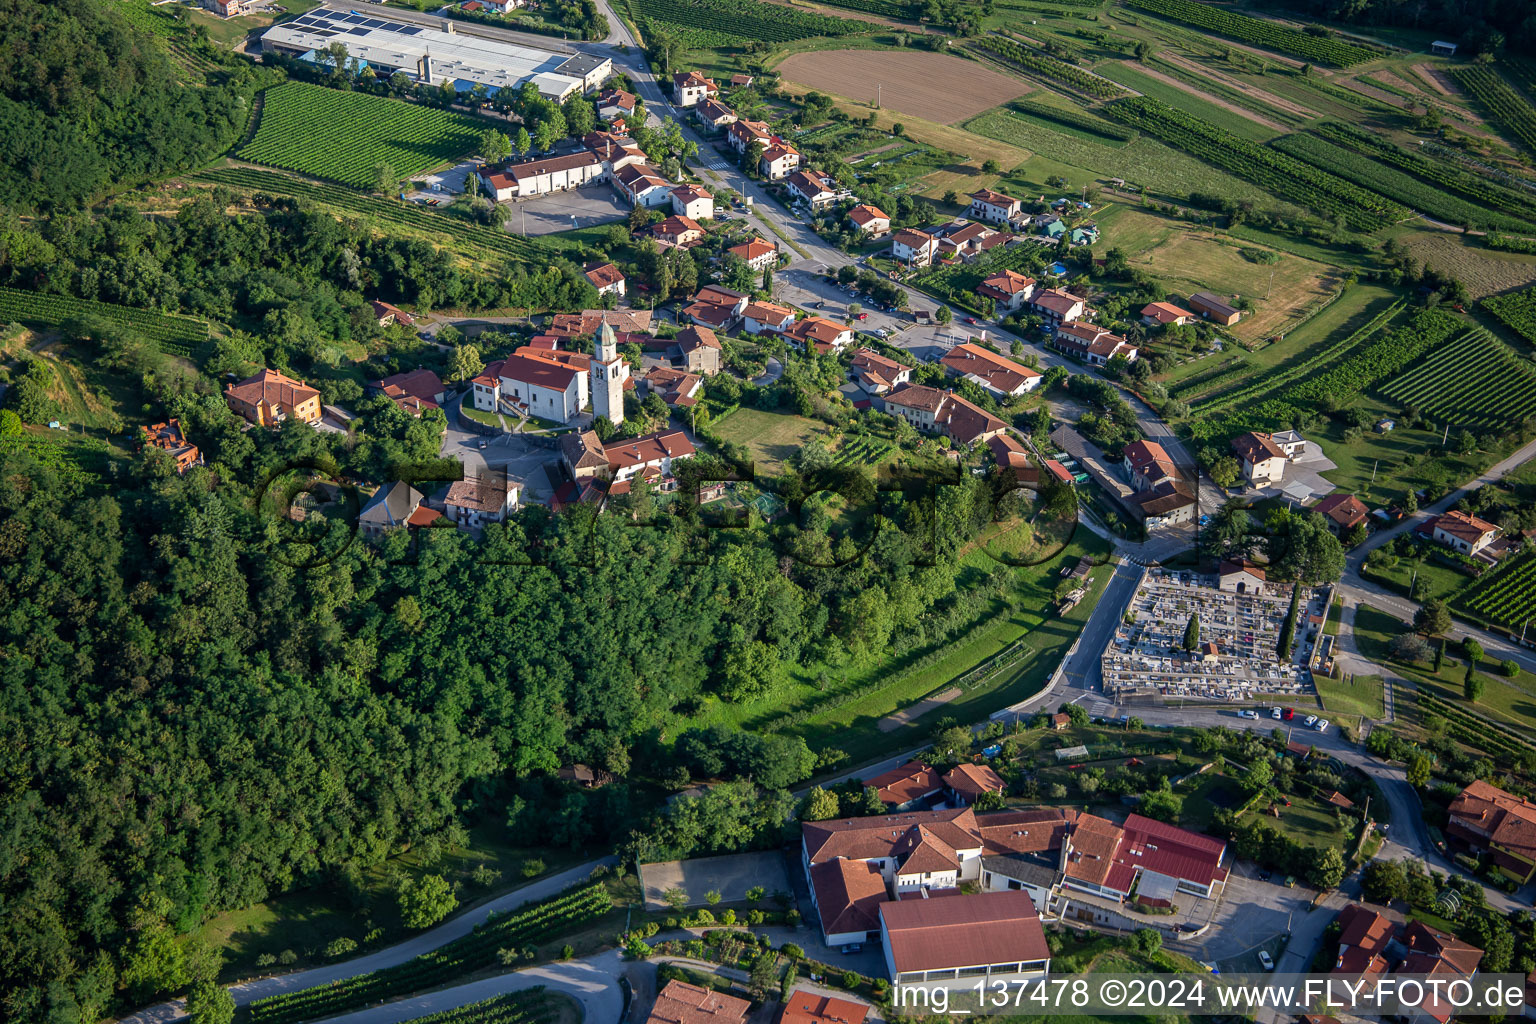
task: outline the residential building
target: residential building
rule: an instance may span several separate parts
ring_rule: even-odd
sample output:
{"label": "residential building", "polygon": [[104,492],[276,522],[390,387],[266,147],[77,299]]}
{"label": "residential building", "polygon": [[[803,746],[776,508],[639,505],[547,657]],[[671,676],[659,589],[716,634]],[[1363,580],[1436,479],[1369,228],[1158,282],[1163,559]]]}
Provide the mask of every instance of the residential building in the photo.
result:
{"label": "residential building", "polygon": [[310,423],[318,421],[323,414],[318,390],[274,370],[264,369],[257,374],[239,382],[227,385],[225,391],[226,401],[231,410],[256,426],[274,427],[291,418]]}
{"label": "residential building", "polygon": [[970,194],[971,201],[969,211],[971,217],[993,223],[1005,223],[1011,221],[1021,213],[1021,204],[1020,200],[989,189],[982,189]]}
{"label": "residential building", "polygon": [[594,417],[605,417],[616,426],[624,421],[624,396],[625,384],[631,375],[628,361],[619,354],[617,341],[613,329],[605,322],[600,329],[596,351],[596,358],[590,361],[592,408]]}
{"label": "residential building", "polygon": [[423,495],[404,481],[396,482],[379,487],[358,515],[358,529],[366,539],[376,539],[409,525],[428,525],[438,517],[435,511],[422,509]]}
{"label": "residential building", "polygon": [[1500,873],[1523,885],[1536,873],[1536,804],[1480,780],[1468,785],[1450,804],[1446,834],[1480,855],[1486,854],[1491,866]]}
{"label": "residential building", "polygon": [[248,12],[253,6],[253,0],[199,0],[201,7],[221,17],[228,18],[242,15]]}
{"label": "residential building", "polygon": [[625,481],[642,474],[654,479],[671,479],[673,460],[693,456],[696,450],[683,430],[666,430],[604,446],[604,453],[608,461],[608,469],[615,481]]}
{"label": "residential building", "polygon": [[1005,433],[991,437],[986,442],[992,454],[994,461],[1000,472],[1011,474],[1016,485],[1036,486],[1039,481],[1039,470],[1031,463],[1027,449],[1010,434]]}
{"label": "residential building", "polygon": [[760,171],[771,180],[781,180],[786,178],[800,166],[800,154],[794,147],[786,143],[778,141],[766,148],[761,157],[759,165]]}
{"label": "residential building", "polygon": [[747,304],[742,313],[744,333],[755,335],[771,332],[780,333],[787,331],[794,321],[795,314],[792,308],[771,303],[754,301]]}
{"label": "residential building", "polygon": [[824,942],[830,947],[879,940],[879,907],[888,900],[887,884],[879,866],[867,860],[837,858],[809,867],[807,873],[812,904],[816,912]]}
{"label": "residential building", "polygon": [[895,233],[892,243],[892,256],[898,261],[913,266],[926,266],[930,264],[937,252],[937,239],[927,232],[915,229],[904,228]]}
{"label": "residential building", "polygon": [[758,271],[777,266],[779,261],[779,251],[777,246],[759,238],[754,238],[746,243],[731,247],[728,251],[744,260],[749,266]]}
{"label": "residential building", "polygon": [[633,206],[655,207],[670,203],[673,185],[660,175],[656,169],[645,163],[630,163],[613,171],[612,180],[615,188],[623,198]]}
{"label": "residential building", "polygon": [[1142,439],[1125,446],[1122,455],[1122,465],[1134,491],[1149,491],[1164,483],[1176,482],[1180,476],[1171,457],[1160,444]]}
{"label": "residential building", "polygon": [[702,987],[673,979],[665,985],[658,994],[646,1024],[745,1024],[751,1004],[748,1000],[720,993]]}
{"label": "residential building", "polygon": [[1336,921],[1340,927],[1337,953],[1332,973],[1355,977],[1387,973],[1390,964],[1385,954],[1396,930],[1394,923],[1386,916],[1358,904],[1350,904],[1338,913]]}
{"label": "residential building", "polygon": [[651,230],[658,241],[674,246],[688,246],[700,241],[706,236],[702,226],[687,216],[673,215],[656,224]]}
{"label": "residential building", "polygon": [[719,89],[715,82],[696,71],[674,72],[673,79],[674,93],[678,106],[690,109],[705,100],[719,95]]}
{"label": "residential building", "polygon": [[1145,325],[1152,326],[1185,325],[1195,320],[1195,314],[1170,303],[1162,302],[1153,302],[1143,307],[1140,312],[1142,321]]}
{"label": "residential building", "polygon": [[755,82],[755,77],[750,75],[740,73],[732,74],[730,82],[732,88],[741,88],[750,87]]}
{"label": "residential building", "polygon": [[861,204],[854,207],[847,215],[855,230],[865,232],[872,238],[879,238],[891,230],[891,221],[889,215],[879,208],[868,204]]}
{"label": "residential building", "polygon": [[519,163],[481,166],[476,172],[482,184],[484,193],[497,202],[569,190],[603,178],[605,173],[602,161],[591,152],[578,152],[573,154],[535,159]]}
{"label": "residential building", "polygon": [[1287,460],[1283,451],[1276,446],[1267,433],[1249,432],[1234,439],[1231,444],[1241,463],[1243,477],[1252,486],[1281,483]]}
{"label": "residential building", "polygon": [[414,317],[392,304],[377,300],[369,300],[377,324],[381,327],[389,326],[398,323],[406,325],[414,325]]}
{"label": "residential building", "polygon": [[738,120],[727,127],[727,140],[732,149],[741,155],[749,152],[753,144],[761,144],[767,147],[773,142],[773,136],[766,122],[742,120]]}
{"label": "residential building", "polygon": [[695,325],[682,330],[672,339],[678,354],[673,358],[682,360],[682,367],[689,372],[707,376],[719,373],[721,368],[722,347],[714,332],[705,327]]}
{"label": "residential building", "polygon": [[697,404],[699,392],[702,386],[702,378],[697,375],[670,367],[657,366],[646,373],[643,380],[648,394],[657,393],[670,408],[686,408]]}
{"label": "residential building", "polygon": [[908,384],[885,396],[886,411],[907,421],[920,431],[943,434],[963,445],[979,443],[1004,431],[1007,427],[1001,420],[953,393],[928,386]]}
{"label": "residential building", "polygon": [[1055,479],[1059,482],[1070,486],[1076,482],[1072,473],[1065,468],[1061,463],[1053,459],[1047,459],[1044,463],[1045,470]]}
{"label": "residential building", "polygon": [[1041,373],[974,344],[965,343],[954,346],[940,361],[946,371],[976,384],[997,398],[1015,397],[1033,390],[1043,377]]}
{"label": "residential building", "polygon": [[650,310],[625,309],[621,310],[587,309],[577,313],[559,313],[552,316],[548,331],[549,335],[567,338],[595,336],[603,324],[610,324],[618,335],[631,334],[642,335],[650,333],[653,314]]}
{"label": "residential building", "polygon": [[1007,241],[1007,236],[980,223],[971,222],[949,224],[937,232],[939,252],[964,257],[979,253],[992,246]]}
{"label": "residential building", "polygon": [[786,340],[799,343],[808,353],[813,349],[819,353],[838,351],[853,342],[854,334],[852,328],[820,316],[808,316],[791,325],[785,332]]}
{"label": "residential building", "polygon": [[812,169],[807,168],[793,172],[788,176],[786,184],[792,196],[802,201],[813,211],[827,207],[835,201],[837,193],[836,183],[830,178]]}
{"label": "residential building", "polygon": [[1197,514],[1196,498],[1177,481],[1167,481],[1147,490],[1138,492],[1128,500],[1132,511],[1148,530],[1194,521]]}
{"label": "residential building", "polygon": [[1093,365],[1104,366],[1117,355],[1132,363],[1138,356],[1138,349],[1121,336],[1082,321],[1074,321],[1060,325],[1050,340],[1053,347]]}
{"label": "residential building", "polygon": [[1073,246],[1097,244],[1099,237],[1099,229],[1093,225],[1082,225],[1071,230],[1070,241]]}
{"label": "residential building", "polygon": [[672,189],[670,194],[674,214],[694,220],[709,219],[714,216],[714,196],[709,190],[699,185],[685,184]]}
{"label": "residential building", "polygon": [[1293,429],[1287,429],[1269,434],[1272,443],[1283,452],[1288,461],[1297,461],[1306,451],[1306,442],[1303,436],[1297,431]]}
{"label": "residential building", "polygon": [[612,88],[601,91],[596,102],[597,116],[603,121],[610,122],[616,119],[627,119],[633,116],[638,100],[637,95],[620,89]]}
{"label": "residential building", "polygon": [[173,460],[177,474],[182,475],[193,467],[205,463],[198,447],[187,440],[177,418],[172,417],[166,422],[141,427],[141,439],[144,445],[160,449]]}
{"label": "residential building", "polygon": [[1314,506],[1313,510],[1322,515],[1333,533],[1340,534],[1368,522],[1369,509],[1352,493],[1326,496]]}
{"label": "residential building", "polygon": [[[1477,974],[1484,951],[1443,931],[1433,928],[1421,921],[1413,921],[1405,928],[1403,939],[1408,951],[1395,973],[1413,976],[1426,976],[1443,987],[1470,979]],[[1406,1017],[1410,1024],[1445,1024],[1461,1011],[1447,996],[1449,989],[1428,988],[1424,1002],[1410,1010]]]}
{"label": "residential building", "polygon": [[747,296],[742,293],[716,285],[706,285],[696,293],[692,302],[682,310],[682,314],[696,324],[702,324],[717,331],[728,328],[741,316],[748,302]]}
{"label": "residential building", "polygon": [[1491,544],[1498,537],[1499,529],[1496,525],[1468,513],[1452,510],[1431,520],[1427,525],[1429,532],[1436,542],[1467,555],[1475,555]]}
{"label": "residential building", "polygon": [[1122,827],[1092,814],[1079,815],[1068,837],[1064,863],[1064,886],[1125,901],[1133,890],[1137,892],[1137,902],[1152,906],[1171,906],[1174,895],[1181,892],[1213,899],[1224,886],[1230,870],[1224,866],[1225,842],[1135,814],[1130,815]]}
{"label": "residential building", "polygon": [[444,500],[444,507],[447,518],[463,529],[478,529],[488,524],[505,522],[509,513],[518,507],[520,486],[502,472],[488,477],[467,478],[452,483]]}
{"label": "residential building", "polygon": [[609,471],[609,463],[602,444],[594,430],[568,432],[559,436],[559,447],[561,462],[571,479],[579,483],[605,477]]}
{"label": "residential building", "polygon": [[396,374],[386,378],[370,382],[366,390],[371,395],[381,394],[391,399],[401,409],[414,416],[420,416],[426,409],[439,409],[445,397],[445,387],[436,373],[428,368],[419,368],[412,371]]}
{"label": "residential building", "polygon": [[694,111],[695,115],[702,125],[713,131],[721,130],[737,120],[738,116],[727,106],[715,99],[707,99],[698,104]]}
{"label": "residential building", "polygon": [[[501,362],[498,374],[498,388],[490,394],[498,403],[509,405],[518,413],[562,424],[571,422],[580,414],[587,397],[587,368],[535,356],[532,349],[525,347]],[[481,395],[476,392],[477,404]]]}
{"label": "residential building", "polygon": [[956,806],[971,806],[985,793],[1006,793],[1007,785],[988,764],[961,763],[943,777],[945,787]]}
{"label": "residential building", "polygon": [[879,907],[881,938],[889,976],[894,983],[915,984],[963,979],[966,985],[994,979],[1037,978],[1048,973],[1051,956],[1033,900],[1024,892],[989,892],[941,899],[913,899],[884,903]]}
{"label": "residential building", "polygon": [[625,167],[646,162],[645,154],[634,141],[614,132],[593,131],[582,137],[582,143],[590,154],[601,162],[604,175],[611,177],[613,173]]}
{"label": "residential building", "polygon": [[1261,595],[1267,591],[1266,571],[1255,563],[1243,558],[1222,560],[1218,567],[1218,589],[1224,592]]}
{"label": "residential building", "polygon": [[892,811],[906,811],[923,807],[942,792],[943,786],[939,773],[922,761],[913,760],[863,781],[864,788],[875,788],[878,799]]}
{"label": "residential building", "polygon": [[1238,322],[1241,316],[1241,311],[1209,292],[1198,292],[1190,295],[1189,302],[1192,309],[1205,319],[1226,326],[1230,326]]}
{"label": "residential building", "polygon": [[611,295],[622,299],[626,294],[626,280],[624,275],[614,264],[605,262],[592,262],[585,265],[584,274],[597,290],[600,295]]}
{"label": "residential building", "polygon": [[1041,316],[1048,326],[1054,327],[1076,320],[1084,314],[1086,307],[1085,301],[1060,289],[1044,289],[1038,293],[1029,301],[1035,312]]}
{"label": "residential building", "polygon": [[1036,279],[1011,270],[1004,270],[985,279],[976,289],[978,295],[992,299],[999,314],[1016,312],[1033,298],[1037,289]]}
{"label": "residential building", "polygon": [[860,385],[871,394],[883,394],[907,382],[910,378],[910,368],[866,348],[861,348],[855,353],[850,368],[851,372]]}
{"label": "residential building", "polygon": [[869,1005],[840,998],[819,994],[803,989],[796,989],[790,993],[788,1000],[783,1005],[777,1024],[863,1024],[870,1010]]}

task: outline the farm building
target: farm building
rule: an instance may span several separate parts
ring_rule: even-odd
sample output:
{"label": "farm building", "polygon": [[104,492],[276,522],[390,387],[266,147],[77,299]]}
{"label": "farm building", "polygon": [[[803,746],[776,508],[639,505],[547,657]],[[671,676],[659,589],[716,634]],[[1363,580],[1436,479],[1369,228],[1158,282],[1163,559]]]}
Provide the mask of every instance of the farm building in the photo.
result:
{"label": "farm building", "polygon": [[1238,322],[1241,316],[1240,310],[1208,292],[1197,292],[1190,296],[1189,303],[1193,310],[1206,319],[1224,326],[1230,326]]}
{"label": "farm building", "polygon": [[603,164],[592,154],[585,151],[569,155],[482,168],[477,173],[487,194],[497,202],[572,189],[603,177]]}
{"label": "farm building", "polygon": [[581,53],[562,52],[458,33],[452,20],[442,19],[440,29],[322,7],[268,29],[262,36],[262,51],[281,53],[306,59],[340,41],[352,59],[386,78],[399,72],[422,84],[437,86],[446,84],[463,93],[482,85],[492,94],[503,88],[517,89],[531,81],[545,97],[560,103],[569,96],[596,88],[612,74],[612,60]]}

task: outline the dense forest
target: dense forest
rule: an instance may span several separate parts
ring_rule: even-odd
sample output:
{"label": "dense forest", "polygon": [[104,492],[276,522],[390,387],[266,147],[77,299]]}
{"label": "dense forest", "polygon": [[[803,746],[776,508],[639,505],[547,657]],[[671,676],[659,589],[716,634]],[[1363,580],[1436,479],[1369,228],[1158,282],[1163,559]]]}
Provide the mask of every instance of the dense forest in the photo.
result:
{"label": "dense forest", "polygon": [[0,0],[0,204],[23,211],[77,208],[120,183],[132,184],[204,163],[228,149],[247,123],[258,74],[255,68],[231,70],[205,85],[185,85],[165,49],[108,4],[85,0]]}

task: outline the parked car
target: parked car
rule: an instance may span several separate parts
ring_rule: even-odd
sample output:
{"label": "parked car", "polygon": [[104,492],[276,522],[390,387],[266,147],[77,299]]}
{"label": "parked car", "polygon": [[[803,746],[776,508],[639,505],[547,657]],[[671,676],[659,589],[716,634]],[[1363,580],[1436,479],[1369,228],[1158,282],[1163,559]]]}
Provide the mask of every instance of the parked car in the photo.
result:
{"label": "parked car", "polygon": [[978,324],[980,322],[974,317],[968,317],[967,320],[968,323],[974,325]]}
{"label": "parked car", "polygon": [[1272,709],[1271,715],[1272,719],[1279,720],[1282,718],[1282,711],[1278,706]]}
{"label": "parked car", "polygon": [[1284,708],[1282,712],[1282,719],[1288,721],[1292,720],[1295,716],[1294,710],[1290,708]]}
{"label": "parked car", "polygon": [[481,450],[487,448],[488,441],[482,438],[479,442],[478,446]]}
{"label": "parked car", "polygon": [[1258,720],[1260,716],[1256,710],[1250,709],[1243,709],[1238,712],[1239,717]]}
{"label": "parked car", "polygon": [[840,953],[847,955],[855,954],[862,951],[862,943],[850,943],[841,946]]}
{"label": "parked car", "polygon": [[1314,715],[1309,715],[1304,723],[1308,727],[1314,726],[1318,720],[1318,716]]}
{"label": "parked car", "polygon": [[1275,967],[1275,963],[1270,955],[1267,951],[1260,950],[1257,955],[1262,968],[1266,971],[1273,971]]}
{"label": "parked car", "polygon": [[1325,719],[1317,721],[1315,728],[1321,733],[1327,731],[1330,723]]}
{"label": "parked car", "polygon": [[857,320],[861,321],[868,320],[869,314],[867,313],[860,313],[856,318]]}

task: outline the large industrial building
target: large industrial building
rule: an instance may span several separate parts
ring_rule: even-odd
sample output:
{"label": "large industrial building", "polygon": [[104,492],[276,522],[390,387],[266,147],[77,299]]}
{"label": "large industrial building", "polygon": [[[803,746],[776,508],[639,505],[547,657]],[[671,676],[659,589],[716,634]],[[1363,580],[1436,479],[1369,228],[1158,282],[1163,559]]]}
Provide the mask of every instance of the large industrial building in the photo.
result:
{"label": "large industrial building", "polygon": [[281,52],[304,59],[340,41],[358,64],[386,77],[400,71],[417,82],[433,85],[448,83],[462,93],[480,86],[492,94],[503,88],[519,89],[524,82],[533,81],[542,95],[558,102],[573,94],[598,88],[612,73],[612,62],[608,58],[581,53],[564,53],[457,32],[453,21],[443,18],[439,28],[321,7],[272,27],[262,35],[263,52]]}

